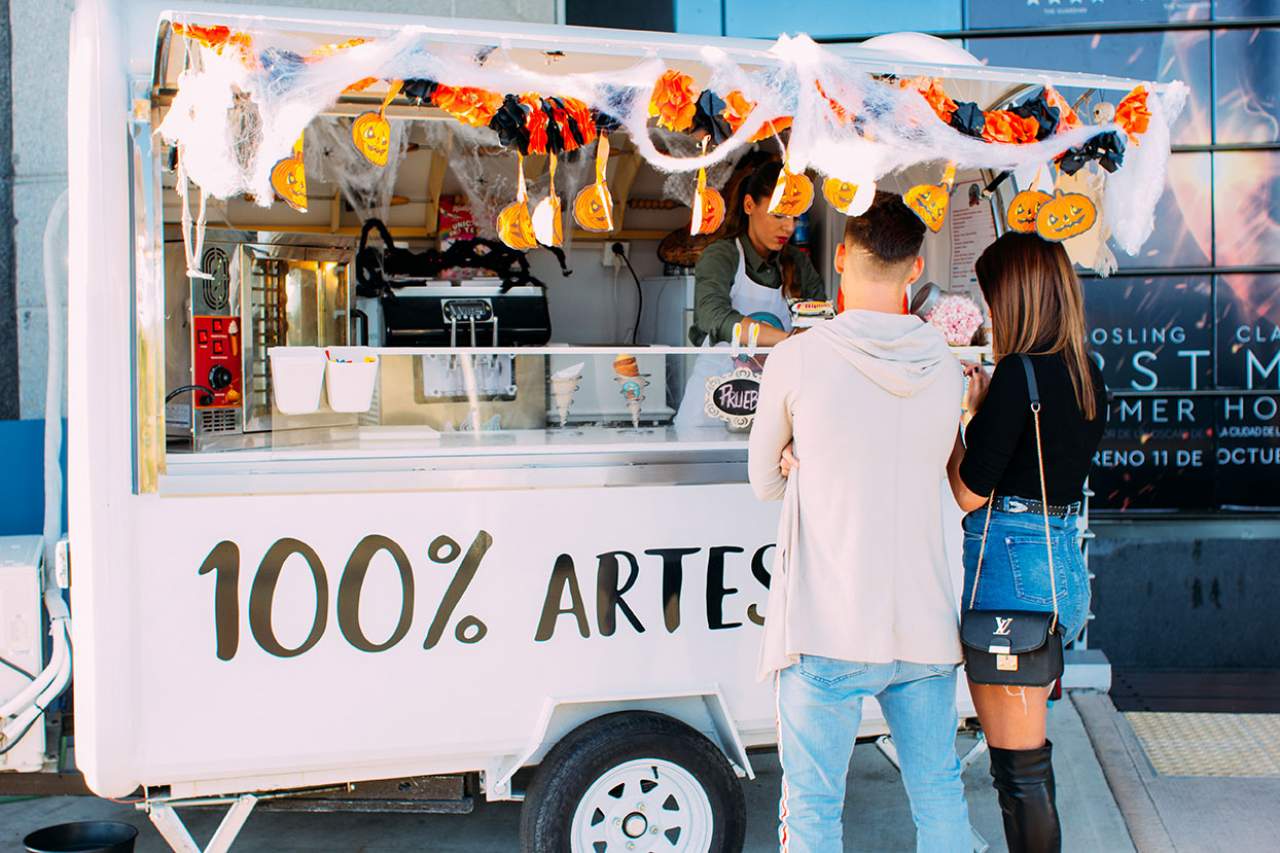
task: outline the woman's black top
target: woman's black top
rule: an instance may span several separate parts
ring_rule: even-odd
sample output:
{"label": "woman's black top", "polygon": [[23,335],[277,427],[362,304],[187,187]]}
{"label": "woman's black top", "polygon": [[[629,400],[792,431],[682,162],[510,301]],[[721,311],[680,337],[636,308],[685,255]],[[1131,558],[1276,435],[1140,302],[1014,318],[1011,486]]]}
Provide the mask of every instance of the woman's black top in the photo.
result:
{"label": "woman's black top", "polygon": [[[1041,494],[1034,427],[1025,372],[1017,355],[1003,356],[994,370],[986,397],[964,433],[966,449],[959,471],[962,481],[973,492],[984,497],[991,494],[1039,499]],[[1041,425],[1047,493],[1051,505],[1066,505],[1081,499],[1083,486],[1105,427],[1107,406],[1104,380],[1096,365],[1090,360],[1090,374],[1097,403],[1097,418],[1087,422],[1078,404],[1066,363],[1060,354],[1031,356],[1041,400]]]}

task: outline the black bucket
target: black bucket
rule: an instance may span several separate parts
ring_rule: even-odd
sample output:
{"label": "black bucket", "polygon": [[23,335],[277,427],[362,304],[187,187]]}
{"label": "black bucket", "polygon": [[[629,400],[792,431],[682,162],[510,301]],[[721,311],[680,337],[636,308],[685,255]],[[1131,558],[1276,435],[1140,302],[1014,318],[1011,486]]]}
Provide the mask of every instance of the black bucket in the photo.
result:
{"label": "black bucket", "polygon": [[27,835],[23,843],[28,853],[133,853],[138,830],[127,823],[111,821],[83,821],[56,825],[38,830]]}

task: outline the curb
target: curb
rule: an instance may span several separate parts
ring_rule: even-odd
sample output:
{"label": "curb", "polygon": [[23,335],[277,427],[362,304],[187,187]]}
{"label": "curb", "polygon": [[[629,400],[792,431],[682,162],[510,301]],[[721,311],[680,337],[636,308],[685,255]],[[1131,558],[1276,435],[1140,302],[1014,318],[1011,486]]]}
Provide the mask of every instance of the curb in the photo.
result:
{"label": "curb", "polygon": [[1139,853],[1150,851],[1169,851],[1177,849],[1148,790],[1148,784],[1156,775],[1127,721],[1115,708],[1107,694],[1093,691],[1074,690],[1067,693],[1079,713],[1104,775],[1127,826],[1132,840]]}

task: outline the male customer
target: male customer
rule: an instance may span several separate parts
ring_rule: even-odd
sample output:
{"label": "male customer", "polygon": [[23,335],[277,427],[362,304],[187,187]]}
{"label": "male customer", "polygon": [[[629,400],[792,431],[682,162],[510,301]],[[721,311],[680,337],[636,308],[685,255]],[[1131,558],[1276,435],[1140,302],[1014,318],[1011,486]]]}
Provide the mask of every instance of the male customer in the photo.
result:
{"label": "male customer", "polygon": [[[749,477],[758,498],[784,501],[761,655],[761,677],[777,672],[780,759],[783,770],[780,837],[783,852],[842,851],[842,816],[846,778],[865,697],[877,698],[894,737],[917,831],[917,850],[938,853],[973,849],[956,751],[956,666],[961,659],[956,601],[942,529],[947,461],[955,439],[961,409],[962,371],[939,331],[901,310],[906,289],[923,271],[920,249],[926,229],[897,195],[879,192],[867,213],[849,220],[835,259],[846,310],[836,318],[779,344],[768,357],[749,447]],[[783,462],[794,446],[795,466]]]}

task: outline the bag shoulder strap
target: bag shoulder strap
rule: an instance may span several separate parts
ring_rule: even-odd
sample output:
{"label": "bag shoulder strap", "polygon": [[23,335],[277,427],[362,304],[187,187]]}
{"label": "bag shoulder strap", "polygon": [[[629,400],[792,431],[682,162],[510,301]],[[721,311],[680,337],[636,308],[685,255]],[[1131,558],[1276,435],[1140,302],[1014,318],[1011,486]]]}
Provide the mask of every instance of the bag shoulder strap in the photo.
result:
{"label": "bag shoulder strap", "polygon": [[[1029,356],[1025,354],[1017,354],[1026,376],[1031,412],[1033,416],[1042,500],[1042,509],[1046,541],[1047,559],[1050,581],[1053,616],[1050,631],[1056,630],[1059,617],[1056,589],[1056,573],[1053,560],[1052,539],[1048,513],[1047,485],[1044,471],[1043,448],[1040,423],[1041,401],[1033,364]],[[994,502],[995,492],[994,489],[988,501],[986,517],[969,605],[969,609],[973,609],[976,601],[976,596]]]}
{"label": "bag shoulder strap", "polygon": [[1032,407],[1040,406],[1040,398],[1036,376],[1034,370],[1033,364],[1029,356],[1025,354],[1019,354],[1018,357],[1023,366],[1025,372],[1030,400]]}

